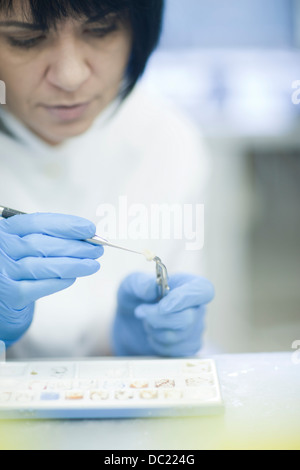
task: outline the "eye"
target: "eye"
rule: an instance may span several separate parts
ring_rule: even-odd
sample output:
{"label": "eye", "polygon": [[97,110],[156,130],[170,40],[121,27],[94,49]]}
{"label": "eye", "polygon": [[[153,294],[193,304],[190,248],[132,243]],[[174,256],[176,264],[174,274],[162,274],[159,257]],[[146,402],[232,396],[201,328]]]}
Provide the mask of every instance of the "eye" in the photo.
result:
{"label": "eye", "polygon": [[8,38],[9,43],[14,47],[25,48],[30,49],[28,48],[32,48],[40,44],[45,38],[45,36],[40,36],[36,37],[27,39],[19,39],[11,37]]}
{"label": "eye", "polygon": [[96,37],[103,38],[116,31],[117,30],[117,26],[118,25],[114,24],[106,27],[97,28],[93,28],[86,30],[86,34],[87,33]]}

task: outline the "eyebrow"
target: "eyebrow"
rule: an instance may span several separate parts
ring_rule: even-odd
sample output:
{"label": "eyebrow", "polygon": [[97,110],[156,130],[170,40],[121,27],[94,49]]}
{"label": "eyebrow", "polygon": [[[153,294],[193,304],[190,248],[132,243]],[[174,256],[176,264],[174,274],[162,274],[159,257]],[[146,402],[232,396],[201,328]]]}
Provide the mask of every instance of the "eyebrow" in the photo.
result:
{"label": "eyebrow", "polygon": [[118,18],[118,16],[117,12],[109,12],[105,14],[102,13],[90,18],[86,21],[86,24],[96,23],[102,21],[112,21]]}
{"label": "eyebrow", "polygon": [[41,25],[28,23],[15,21],[0,21],[0,26],[10,27],[14,27],[21,28],[34,31],[39,31],[44,29]]}
{"label": "eyebrow", "polygon": [[[33,31],[40,31],[45,29],[44,27],[38,24],[28,23],[29,22],[9,21],[0,21],[0,28],[1,26],[8,27],[13,27],[20,28]],[[111,19],[116,19],[114,18],[118,15],[114,14],[102,15],[98,15],[90,18],[87,20],[85,24],[91,24],[96,23],[102,20],[107,20],[111,15]]]}

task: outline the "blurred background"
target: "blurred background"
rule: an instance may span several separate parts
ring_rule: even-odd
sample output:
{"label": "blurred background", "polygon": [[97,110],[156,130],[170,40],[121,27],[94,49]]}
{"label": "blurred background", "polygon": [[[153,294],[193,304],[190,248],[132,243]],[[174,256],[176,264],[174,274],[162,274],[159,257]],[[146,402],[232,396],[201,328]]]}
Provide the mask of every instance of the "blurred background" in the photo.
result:
{"label": "blurred background", "polygon": [[168,97],[195,121],[206,143],[212,164],[212,174],[206,206],[206,231],[205,254],[207,261],[206,274],[215,284],[217,297],[209,310],[206,346],[212,352],[227,352],[291,351],[293,341],[300,339],[300,104],[294,104],[292,83],[300,79],[300,0],[171,0],[167,0],[165,27],[160,47],[153,57],[144,81],[150,91]]}

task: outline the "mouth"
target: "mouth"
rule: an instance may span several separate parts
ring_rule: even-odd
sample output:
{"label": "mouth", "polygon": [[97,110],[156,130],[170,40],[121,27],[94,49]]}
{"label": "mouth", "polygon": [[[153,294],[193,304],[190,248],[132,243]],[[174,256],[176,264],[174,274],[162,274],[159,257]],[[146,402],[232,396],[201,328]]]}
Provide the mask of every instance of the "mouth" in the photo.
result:
{"label": "mouth", "polygon": [[44,108],[51,116],[60,121],[65,122],[77,120],[83,117],[83,116],[89,107],[92,102],[83,103],[71,105],[62,105],[48,106],[44,106]]}

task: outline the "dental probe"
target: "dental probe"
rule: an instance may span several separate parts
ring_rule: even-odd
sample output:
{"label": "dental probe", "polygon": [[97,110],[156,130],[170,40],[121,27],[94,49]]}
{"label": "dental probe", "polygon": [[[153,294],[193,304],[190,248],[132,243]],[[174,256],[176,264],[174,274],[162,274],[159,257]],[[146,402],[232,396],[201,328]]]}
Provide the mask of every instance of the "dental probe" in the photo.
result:
{"label": "dental probe", "polygon": [[[145,256],[146,256],[146,254],[132,250],[116,245],[112,243],[108,240],[101,237],[97,235],[96,234],[93,238],[85,240],[87,242],[91,244],[105,246],[111,247],[127,251]],[[0,206],[0,217],[7,219],[17,215],[25,215],[25,213],[11,209],[4,207]]]}
{"label": "dental probe", "polygon": [[[140,252],[133,250],[114,244],[108,240],[99,236],[100,235],[95,235],[93,238],[85,240],[87,242],[94,245],[98,245],[110,247],[118,249],[137,254],[144,256],[149,261],[155,260],[154,259],[155,255],[150,252],[151,251]],[[0,218],[8,219],[14,216],[21,215],[25,215],[25,213],[11,209],[1,206],[0,207]]]}
{"label": "dental probe", "polygon": [[[149,262],[154,261],[156,264],[156,277],[157,283],[159,290],[160,299],[167,295],[170,290],[168,283],[168,274],[166,266],[162,262],[160,258],[150,251],[146,250],[142,252],[135,251],[112,243],[108,240],[99,236],[100,235],[95,235],[93,238],[85,240],[87,242],[94,245],[98,245],[110,247],[141,255],[145,257]],[[8,219],[15,216],[20,215],[25,215],[25,213],[4,207],[0,206],[0,218]]]}
{"label": "dental probe", "polygon": [[96,235],[91,239],[87,239],[86,242],[96,245],[106,246],[122,250],[145,256],[145,253],[140,252],[136,251],[111,243],[110,241],[103,238],[97,235]]}

